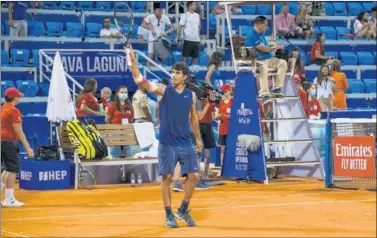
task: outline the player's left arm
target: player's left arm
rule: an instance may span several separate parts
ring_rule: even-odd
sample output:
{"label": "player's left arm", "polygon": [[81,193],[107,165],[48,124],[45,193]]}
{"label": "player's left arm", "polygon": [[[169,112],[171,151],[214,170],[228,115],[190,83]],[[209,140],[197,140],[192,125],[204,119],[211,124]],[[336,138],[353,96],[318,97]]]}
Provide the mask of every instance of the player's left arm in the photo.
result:
{"label": "player's left arm", "polygon": [[198,116],[197,115],[195,105],[196,105],[196,101],[197,99],[195,94],[193,92],[193,104],[191,105],[190,114],[190,122],[197,142],[197,150],[200,152],[202,148],[202,143],[200,131],[199,124]]}

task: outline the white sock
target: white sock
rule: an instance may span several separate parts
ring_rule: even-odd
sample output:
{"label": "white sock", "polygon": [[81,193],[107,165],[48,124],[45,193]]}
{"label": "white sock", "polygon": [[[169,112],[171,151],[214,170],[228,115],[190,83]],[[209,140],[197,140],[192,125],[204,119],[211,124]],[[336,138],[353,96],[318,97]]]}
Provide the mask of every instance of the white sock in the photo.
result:
{"label": "white sock", "polygon": [[9,201],[10,200],[14,198],[14,189],[12,188],[13,189],[6,188],[6,194],[5,199]]}

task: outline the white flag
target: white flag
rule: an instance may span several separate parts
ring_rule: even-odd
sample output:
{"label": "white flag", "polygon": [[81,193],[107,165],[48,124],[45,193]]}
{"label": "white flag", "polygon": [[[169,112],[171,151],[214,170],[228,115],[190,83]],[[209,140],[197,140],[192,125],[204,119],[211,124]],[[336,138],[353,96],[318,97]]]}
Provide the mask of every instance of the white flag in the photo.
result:
{"label": "white flag", "polygon": [[55,56],[54,61],[50,84],[49,91],[46,116],[47,115],[49,121],[55,122],[70,121],[76,119],[75,107],[70,93],[63,66],[59,52],[57,52]]}

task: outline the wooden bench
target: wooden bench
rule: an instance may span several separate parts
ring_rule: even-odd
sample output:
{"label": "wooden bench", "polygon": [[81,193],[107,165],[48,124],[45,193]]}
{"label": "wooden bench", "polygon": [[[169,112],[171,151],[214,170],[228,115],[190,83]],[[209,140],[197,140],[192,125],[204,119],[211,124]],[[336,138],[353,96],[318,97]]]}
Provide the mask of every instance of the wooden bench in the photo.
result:
{"label": "wooden bench", "polygon": [[[137,146],[138,142],[135,134],[134,129],[132,124],[121,125],[109,124],[96,124],[98,130],[105,142],[108,147],[123,146]],[[101,160],[81,160],[82,165],[86,167],[89,166],[103,166],[122,165],[126,165],[157,164],[158,162],[157,157],[148,158],[139,158],[135,159],[131,157],[126,158],[113,158],[111,159],[105,158]],[[78,165],[79,161],[77,152],[75,147],[71,145],[65,125],[58,128],[58,132],[59,144],[64,152],[74,152],[74,162],[76,167],[75,171],[76,175],[75,182],[75,187],[77,190],[78,169]]]}

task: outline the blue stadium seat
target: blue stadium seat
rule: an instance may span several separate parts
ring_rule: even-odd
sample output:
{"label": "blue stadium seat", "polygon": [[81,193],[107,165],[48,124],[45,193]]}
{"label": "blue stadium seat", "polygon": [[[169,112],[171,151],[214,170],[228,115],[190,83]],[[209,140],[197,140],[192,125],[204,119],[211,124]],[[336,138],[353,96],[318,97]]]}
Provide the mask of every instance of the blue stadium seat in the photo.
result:
{"label": "blue stadium seat", "polygon": [[207,53],[205,52],[201,52],[199,56],[198,62],[200,66],[208,66],[209,62],[209,57]]}
{"label": "blue stadium seat", "polygon": [[78,4],[77,7],[78,9],[85,10],[92,9],[93,7],[93,2],[91,1],[78,1],[77,4]]}
{"label": "blue stadium seat", "polygon": [[375,59],[376,64],[377,62],[377,52],[375,52],[377,51],[373,52],[374,57]]}
{"label": "blue stadium seat", "polygon": [[164,67],[165,66],[171,66],[173,63],[173,59],[171,55],[168,56],[168,57],[164,59],[162,63]]}
{"label": "blue stadium seat", "polygon": [[217,2],[215,1],[209,1],[209,8],[212,9],[216,6]]}
{"label": "blue stadium seat", "polygon": [[66,36],[69,37],[81,37],[83,36],[83,32],[82,25],[81,23],[71,22],[67,22],[66,25],[67,33],[66,31]]}
{"label": "blue stadium seat", "polygon": [[25,97],[33,97],[37,96],[39,89],[39,88],[36,82],[32,81],[17,81],[16,83],[18,90],[24,93]]}
{"label": "blue stadium seat", "polygon": [[360,65],[374,65],[375,61],[374,57],[371,52],[367,52],[363,51],[364,52],[356,52],[357,56],[358,56],[358,60]]}
{"label": "blue stadium seat", "polygon": [[332,40],[336,40],[337,38],[337,33],[333,27],[329,26],[323,26],[325,27],[320,27],[320,31],[324,33],[326,38],[327,39]]}
{"label": "blue stadium seat", "polygon": [[95,8],[97,9],[106,10],[110,10],[111,6],[111,2],[109,0],[108,2],[102,1],[97,1],[99,2],[95,2]]}
{"label": "blue stadium seat", "polygon": [[349,81],[349,90],[346,92],[351,93],[364,93],[365,89],[365,85],[361,80],[357,80],[355,81]]}
{"label": "blue stadium seat", "polygon": [[281,3],[277,4],[275,4],[275,14],[277,15],[281,13],[281,11],[283,4]]}
{"label": "blue stadium seat", "polygon": [[250,31],[251,27],[247,25],[240,25],[239,28],[240,36],[247,36],[248,32]]}
{"label": "blue stadium seat", "polygon": [[1,35],[4,35],[5,31],[5,28],[2,22],[1,23]]}
{"label": "blue stadium seat", "polygon": [[5,35],[9,35],[10,31],[9,22],[7,19],[5,22],[4,20],[4,33]]}
{"label": "blue stadium seat", "polygon": [[57,2],[58,1],[44,1],[40,3],[42,4],[41,5],[43,9],[58,9]]}
{"label": "blue stadium seat", "polygon": [[0,96],[3,97],[4,93],[7,88],[15,87],[14,83],[12,82],[14,81],[10,81],[2,80],[1,83],[1,94]]}
{"label": "blue stadium seat", "polygon": [[346,27],[335,27],[337,34],[337,36],[338,40],[345,39],[352,39],[349,37],[344,37],[343,35],[351,33],[350,29]]}
{"label": "blue stadium seat", "polygon": [[174,58],[175,63],[176,62],[178,62],[182,61],[182,55],[181,51],[173,51],[172,54]]}
{"label": "blue stadium seat", "polygon": [[210,14],[209,17],[209,28],[210,32],[216,32],[216,15],[214,14]]}
{"label": "blue stadium seat", "polygon": [[355,16],[356,16],[361,12],[363,11],[363,7],[360,3],[356,2],[347,2],[347,9],[348,15]]}
{"label": "blue stadium seat", "polygon": [[75,7],[75,2],[73,1],[60,1],[60,8],[64,10],[73,10]]}
{"label": "blue stadium seat", "polygon": [[374,99],[371,99],[370,106],[372,109],[376,109],[377,99],[376,98],[372,98]]}
{"label": "blue stadium seat", "polygon": [[241,5],[240,8],[242,9],[242,13],[246,15],[254,15],[256,12],[256,7],[254,6],[248,6],[244,5],[246,6]]}
{"label": "blue stadium seat", "polygon": [[38,68],[36,69],[39,69],[39,49],[36,49],[32,50],[32,61],[34,66]]}
{"label": "blue stadium seat", "polygon": [[266,36],[270,36],[271,34],[271,28],[269,27],[267,27],[265,33],[262,35]]}
{"label": "blue stadium seat", "polygon": [[63,23],[59,22],[46,22],[46,26],[47,34],[48,36],[59,37],[63,35]]}
{"label": "blue stadium seat", "polygon": [[102,28],[102,25],[97,23],[86,23],[86,29],[88,38],[89,37],[99,38],[100,36],[100,32]]}
{"label": "blue stadium seat", "polygon": [[366,93],[376,93],[376,82],[377,84],[376,80],[372,81],[371,80],[367,81],[364,81],[365,85],[365,89]]}
{"label": "blue stadium seat", "polygon": [[325,8],[326,16],[334,16],[334,9],[333,5],[329,2],[326,2],[325,4]]}
{"label": "blue stadium seat", "polygon": [[356,70],[343,70],[343,72],[347,77],[348,78],[356,78],[357,77],[356,74]]}
{"label": "blue stadium seat", "polygon": [[300,4],[296,2],[290,2],[289,5],[289,12],[294,15],[296,16],[298,13],[298,9],[299,11]]}
{"label": "blue stadium seat", "polygon": [[7,51],[3,49],[1,51],[1,66],[7,66],[9,63],[9,55]]}
{"label": "blue stadium seat", "polygon": [[260,15],[270,15],[272,11],[271,10],[271,6],[269,5],[257,5],[257,8],[256,13]]}
{"label": "blue stadium seat", "polygon": [[131,3],[131,7],[133,11],[134,12],[138,12],[143,13],[145,9],[146,5],[146,2],[132,1]]}
{"label": "blue stadium seat", "polygon": [[368,106],[368,102],[367,99],[363,98],[348,98],[346,99],[347,105],[347,107],[354,108],[359,108],[366,107]]}
{"label": "blue stadium seat", "polygon": [[357,65],[358,63],[358,59],[355,53],[353,52],[340,52],[340,57],[343,65]]}
{"label": "blue stadium seat", "polygon": [[376,3],[370,2],[363,2],[362,4],[364,11],[369,12],[370,12],[372,8],[375,4]]}
{"label": "blue stadium seat", "polygon": [[361,77],[362,79],[367,78],[371,78],[376,79],[377,77],[376,70],[362,70],[361,73]]}
{"label": "blue stadium seat", "polygon": [[332,4],[334,8],[334,16],[344,16],[348,15],[346,13],[346,4],[343,2],[333,2]]}
{"label": "blue stadium seat", "polygon": [[339,57],[339,56],[338,52],[325,52],[325,56],[331,56],[335,59],[338,59]]}
{"label": "blue stadium seat", "polygon": [[29,50],[21,49],[11,49],[11,53],[12,63],[13,66],[26,66],[28,65],[28,61],[30,56],[30,52]]}
{"label": "blue stadium seat", "polygon": [[37,21],[29,21],[28,24],[28,35],[31,36],[37,36],[35,37],[44,36],[46,34],[46,30],[43,22]]}

